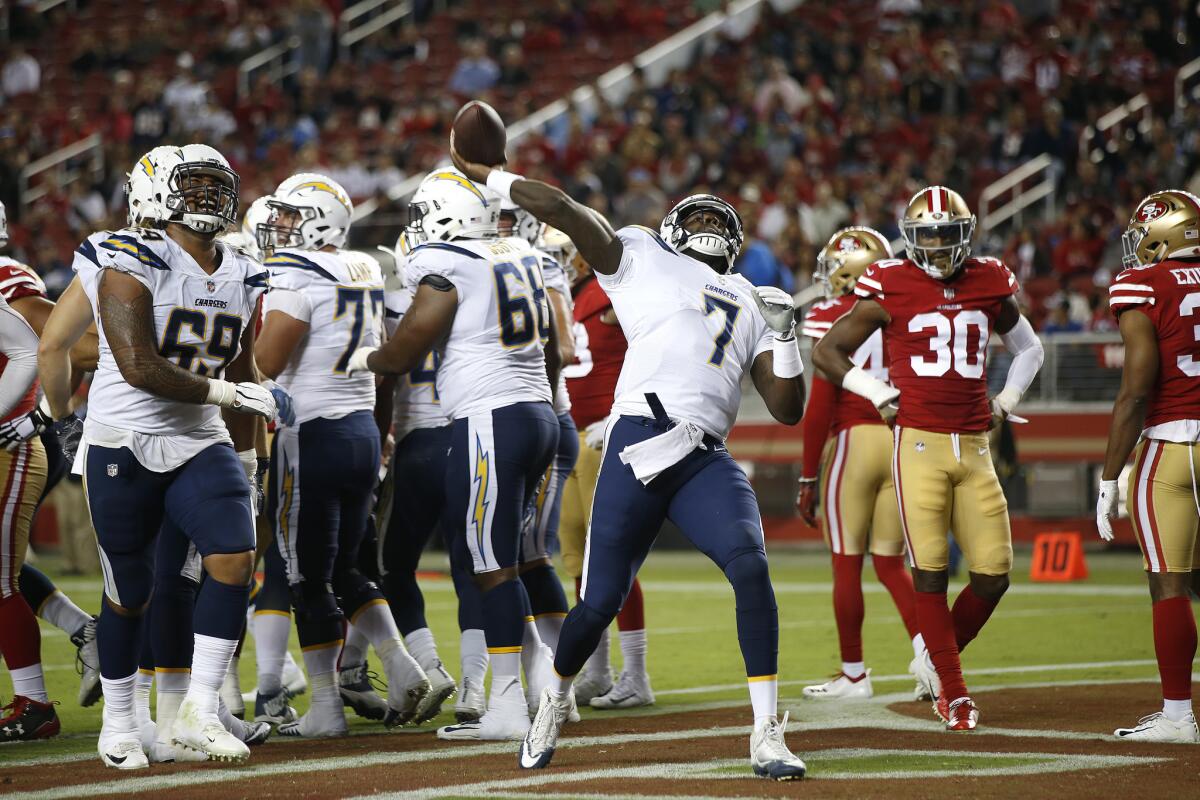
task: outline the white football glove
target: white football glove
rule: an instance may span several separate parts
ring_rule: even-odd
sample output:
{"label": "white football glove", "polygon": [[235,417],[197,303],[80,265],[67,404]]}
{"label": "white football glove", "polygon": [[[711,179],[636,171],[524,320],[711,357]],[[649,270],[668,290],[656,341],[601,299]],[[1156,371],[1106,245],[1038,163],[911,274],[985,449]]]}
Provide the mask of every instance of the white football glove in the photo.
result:
{"label": "white football glove", "polygon": [[589,447],[596,450],[603,450],[603,445],[605,432],[608,420],[605,418],[588,425],[584,430],[585,444]]}
{"label": "white football glove", "polygon": [[260,415],[269,420],[274,419],[278,411],[276,400],[270,389],[253,382],[234,383],[218,379],[210,379],[207,402],[240,413]]}
{"label": "white football glove", "polygon": [[367,358],[379,348],[367,346],[369,347],[361,347],[355,350],[348,363],[346,373],[348,377],[354,375],[359,372],[366,371],[371,371],[367,364]]}
{"label": "white football glove", "polygon": [[1113,540],[1114,536],[1112,525],[1112,521],[1118,514],[1119,489],[1117,480],[1101,480],[1096,508],[1096,521],[1099,534],[1102,539],[1107,542]]}
{"label": "white football glove", "polygon": [[770,286],[763,286],[753,288],[752,294],[758,308],[768,326],[780,337],[786,337],[792,334],[795,323],[795,309],[791,295],[781,289]]}
{"label": "white football glove", "polygon": [[35,407],[32,411],[21,416],[0,424],[0,446],[11,452],[24,442],[40,434],[53,424],[53,420],[39,407]]}

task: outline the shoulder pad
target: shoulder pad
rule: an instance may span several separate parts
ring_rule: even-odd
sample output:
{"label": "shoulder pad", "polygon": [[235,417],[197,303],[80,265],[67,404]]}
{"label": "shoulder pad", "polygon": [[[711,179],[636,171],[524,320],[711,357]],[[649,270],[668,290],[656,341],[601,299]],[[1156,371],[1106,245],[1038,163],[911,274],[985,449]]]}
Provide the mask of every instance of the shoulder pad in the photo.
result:
{"label": "shoulder pad", "polygon": [[118,259],[132,260],[142,265],[169,272],[171,267],[163,257],[165,246],[162,235],[153,230],[128,228],[110,234],[100,240],[98,247],[99,253],[107,253],[111,258]]}
{"label": "shoulder pad", "polygon": [[335,283],[339,282],[337,277],[321,266],[309,256],[295,250],[282,250],[277,251],[263,262],[263,266],[272,272],[281,273],[286,270],[302,270]]}

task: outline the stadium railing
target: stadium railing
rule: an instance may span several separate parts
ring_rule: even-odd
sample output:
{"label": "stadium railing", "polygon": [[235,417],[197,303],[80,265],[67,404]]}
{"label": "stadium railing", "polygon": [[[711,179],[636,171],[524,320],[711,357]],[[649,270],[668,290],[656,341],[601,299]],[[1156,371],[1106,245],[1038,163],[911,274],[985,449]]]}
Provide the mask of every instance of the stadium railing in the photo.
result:
{"label": "stadium railing", "polygon": [[[79,178],[82,172],[90,172],[94,179],[98,180],[102,177],[104,168],[104,151],[101,133],[93,133],[87,137],[53,152],[28,164],[21,170],[18,183],[20,200],[23,212],[34,202],[50,193],[52,187],[62,189]],[[52,175],[34,185],[34,178],[52,171]],[[81,159],[87,164],[81,171],[75,167]]]}
{"label": "stadium railing", "polygon": [[[990,184],[981,191],[979,202],[979,226],[982,234],[986,236],[995,228],[1018,216],[1030,206],[1046,198],[1051,209],[1054,205],[1057,180],[1053,159],[1047,154],[1042,154],[1026,162]],[[1030,185],[1029,181],[1040,178],[1037,183]],[[999,204],[1007,196],[1007,201]]]}
{"label": "stadium railing", "polygon": [[365,38],[391,25],[402,22],[413,14],[413,3],[408,0],[362,0],[345,9],[338,18],[337,27],[337,40],[341,48],[348,48]]}
{"label": "stadium railing", "polygon": [[270,46],[246,58],[238,67],[237,84],[238,99],[242,99],[249,95],[252,75],[260,69],[267,69],[269,78],[275,83],[279,83],[285,78],[299,71],[299,65],[296,59],[290,57],[293,51],[300,47],[300,37],[293,35],[282,42]]}

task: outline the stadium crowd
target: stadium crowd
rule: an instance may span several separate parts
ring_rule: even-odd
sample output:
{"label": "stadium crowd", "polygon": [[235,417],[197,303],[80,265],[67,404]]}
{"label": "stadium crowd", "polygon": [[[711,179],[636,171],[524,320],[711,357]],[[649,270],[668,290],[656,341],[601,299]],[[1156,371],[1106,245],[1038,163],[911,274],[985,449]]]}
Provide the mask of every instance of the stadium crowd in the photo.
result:
{"label": "stadium crowd", "polygon": [[[870,224],[896,239],[897,210],[920,184],[941,183],[957,187],[974,207],[985,185],[1039,153],[1052,155],[1057,212],[1049,223],[1023,224],[986,247],[1004,254],[1026,286],[1030,307],[1040,321],[1069,300],[1069,326],[1093,325],[1094,283],[1106,285],[1119,256],[1118,236],[1132,202],[1148,193],[1150,174],[1160,183],[1195,188],[1200,138],[1196,107],[1174,111],[1174,74],[1195,52],[1200,20],[1189,2],[1012,2],[993,0],[943,4],[885,1],[808,4],[782,14],[768,8],[756,28],[729,25],[717,43],[655,87],[635,72],[630,93],[618,103],[572,112],[518,147],[515,168],[562,184],[576,197],[609,210],[617,221],[656,221],[688,187],[703,185],[738,202],[752,235],[739,268],[755,281],[791,289],[807,285],[818,243],[846,222]],[[362,201],[440,160],[449,117],[467,95],[490,99],[510,123],[719,3],[663,3],[648,11],[627,0],[540,2],[529,23],[507,21],[505,4],[456,3],[435,16],[419,3],[414,24],[386,28],[349,50],[336,48],[337,3],[185,4],[173,15],[97,1],[72,17],[50,15],[18,25],[0,76],[0,199],[17,212],[13,248],[60,287],[78,233],[120,218],[124,164],[152,145],[189,136],[217,143],[243,175],[243,204],[294,170],[321,168]],[[18,166],[94,132],[104,136],[104,174],[74,182],[20,214]],[[277,86],[258,73],[240,97],[235,67],[246,55],[297,34],[296,74]],[[1147,92],[1153,113],[1142,129],[1122,125],[1080,144],[1087,125],[1139,92]],[[384,203],[383,225],[361,226],[360,244],[391,244],[406,209]],[[116,14],[104,37],[95,34],[94,16]]]}

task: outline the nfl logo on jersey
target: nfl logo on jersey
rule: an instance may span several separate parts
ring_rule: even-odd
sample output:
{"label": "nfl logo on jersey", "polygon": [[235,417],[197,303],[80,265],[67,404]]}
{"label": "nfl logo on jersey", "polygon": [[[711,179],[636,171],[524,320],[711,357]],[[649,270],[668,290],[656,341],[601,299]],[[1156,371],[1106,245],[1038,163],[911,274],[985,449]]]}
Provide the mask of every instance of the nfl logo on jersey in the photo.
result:
{"label": "nfl logo on jersey", "polygon": [[215,292],[216,288],[216,283],[212,280],[206,280],[206,286],[207,290],[211,293]]}
{"label": "nfl logo on jersey", "polygon": [[106,474],[110,477],[116,477],[118,473],[118,466],[115,464],[108,464],[106,468]]}

